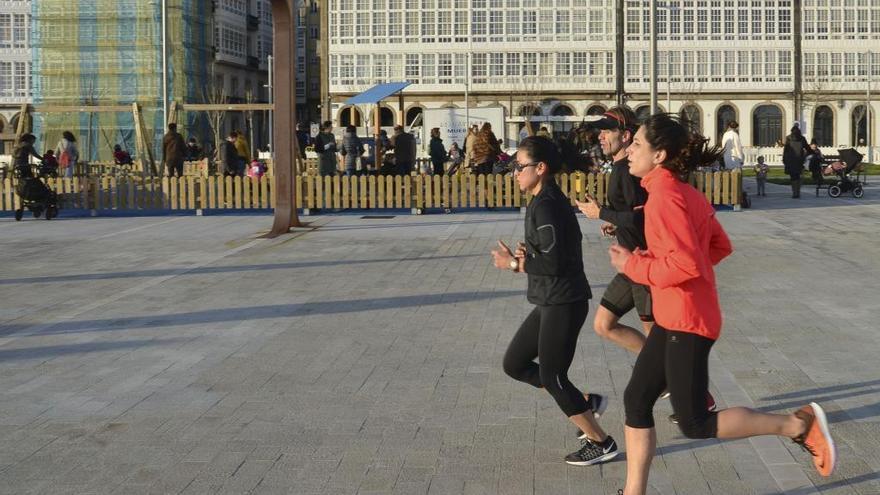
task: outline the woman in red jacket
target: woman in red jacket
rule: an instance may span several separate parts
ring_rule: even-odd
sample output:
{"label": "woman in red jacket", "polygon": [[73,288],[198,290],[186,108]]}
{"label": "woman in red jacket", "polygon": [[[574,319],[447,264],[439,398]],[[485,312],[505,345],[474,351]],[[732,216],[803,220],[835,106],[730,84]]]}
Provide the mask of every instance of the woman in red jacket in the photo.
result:
{"label": "woman in red jacket", "polygon": [[742,438],[761,435],[779,435],[791,438],[812,454],[814,466],[822,476],[829,476],[834,468],[836,452],[824,412],[813,402],[789,415],[766,414],[742,407],[735,407],[716,412],[707,411],[705,403],[708,390],[708,356],[713,343],[719,336],[722,320],[713,267],[732,252],[732,246],[706,198],[683,180],[696,167],[713,163],[720,155],[720,150],[706,147],[707,140],[687,128],[678,118],[663,114],[652,116],[641,126],[628,150],[631,174],[642,177],[642,184],[649,193],[645,209],[645,228],[648,250],[632,252],[616,244],[610,247],[611,262],[617,270],[636,282],[650,287],[656,323],[638,357],[625,394],[627,465],[626,495],[644,494],[656,442],[652,410],[657,398],[667,388],[682,432],[689,438]]}

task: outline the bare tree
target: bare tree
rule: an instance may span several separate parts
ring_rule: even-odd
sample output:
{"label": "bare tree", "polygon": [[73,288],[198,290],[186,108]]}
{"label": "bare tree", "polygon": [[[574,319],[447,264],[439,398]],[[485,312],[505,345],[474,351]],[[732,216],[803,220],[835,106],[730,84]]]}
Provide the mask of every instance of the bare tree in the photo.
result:
{"label": "bare tree", "polygon": [[[82,104],[88,107],[97,106],[107,94],[107,90],[100,91],[98,87],[97,77],[93,76],[88,81],[86,85],[83,89]],[[92,137],[95,130],[95,113],[89,110],[88,115],[88,126],[86,132],[86,136],[83,155],[88,158],[84,161],[91,161],[92,153]],[[101,129],[105,139],[111,151],[113,148],[106,134]]]}
{"label": "bare tree", "polygon": [[[814,114],[819,107],[824,105],[829,106],[835,104],[839,99],[838,93],[842,86],[842,83],[836,83],[825,80],[815,78],[806,81],[802,93],[802,100],[805,114]],[[812,135],[815,130],[815,119],[813,119],[813,128],[809,131]]]}
{"label": "bare tree", "polygon": [[[254,127],[253,123],[254,117],[254,111],[249,109],[245,111],[245,119],[249,134],[249,141],[252,153],[256,146],[254,139]],[[251,88],[247,88],[245,92],[245,102],[248,104],[252,104],[256,102],[253,90]],[[248,160],[255,158],[253,156],[248,158]]]}
{"label": "bare tree", "polygon": [[[207,104],[220,105],[228,103],[229,98],[222,80],[218,83],[216,75],[216,63],[212,63],[208,82],[203,89],[203,99]],[[214,154],[212,161],[216,163],[219,158],[220,145],[222,141],[222,127],[227,112],[225,110],[214,109],[206,111],[208,118],[208,124],[211,128],[213,138]]]}
{"label": "bare tree", "polygon": [[[523,117],[526,130],[529,136],[533,136],[537,133],[532,124],[532,118],[537,110],[540,115],[540,110],[544,100],[543,93],[544,95],[542,80],[544,79],[536,74],[524,73],[518,82],[517,87],[512,93],[517,95],[518,99],[514,100],[511,96],[511,102],[516,101],[519,105],[519,116]],[[511,107],[512,115],[516,110]],[[522,70],[527,70],[527,66],[523,66]]]}

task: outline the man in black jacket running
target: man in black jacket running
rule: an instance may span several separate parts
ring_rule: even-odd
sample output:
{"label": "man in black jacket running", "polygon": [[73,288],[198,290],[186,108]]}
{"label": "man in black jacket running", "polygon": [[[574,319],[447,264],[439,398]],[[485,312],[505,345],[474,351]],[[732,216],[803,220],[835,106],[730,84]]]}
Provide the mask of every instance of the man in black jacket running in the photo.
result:
{"label": "man in black jacket running", "polygon": [[[627,107],[621,106],[609,109],[600,120],[591,124],[600,129],[600,143],[604,154],[614,160],[607,193],[608,207],[601,207],[594,198],[588,196],[586,202],[578,202],[578,207],[588,218],[605,220],[601,228],[603,235],[615,235],[619,244],[630,250],[647,248],[644,231],[644,219],[643,208],[648,195],[641,186],[639,178],[630,174],[626,151],[638,127],[634,113]],[[633,282],[622,274],[617,274],[606,288],[594,321],[594,329],[597,334],[635,353],[640,351],[653,324],[650,292],[647,287]],[[645,333],[619,323],[619,319],[633,308],[637,310]]]}

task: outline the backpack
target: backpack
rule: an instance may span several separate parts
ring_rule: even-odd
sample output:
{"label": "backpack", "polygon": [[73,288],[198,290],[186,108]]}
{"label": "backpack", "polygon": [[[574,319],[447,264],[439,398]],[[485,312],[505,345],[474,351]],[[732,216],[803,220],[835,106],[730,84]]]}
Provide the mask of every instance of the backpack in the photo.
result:
{"label": "backpack", "polygon": [[71,163],[71,154],[66,150],[64,150],[60,155],[58,161],[59,165],[64,168],[67,168]]}

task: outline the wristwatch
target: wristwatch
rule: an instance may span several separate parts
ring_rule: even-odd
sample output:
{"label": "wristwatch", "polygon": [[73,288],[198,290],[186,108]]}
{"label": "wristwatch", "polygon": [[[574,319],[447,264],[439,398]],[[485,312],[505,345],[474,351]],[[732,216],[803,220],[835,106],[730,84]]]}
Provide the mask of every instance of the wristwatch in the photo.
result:
{"label": "wristwatch", "polygon": [[516,271],[519,267],[519,263],[518,259],[515,258],[510,261],[509,266],[512,271]]}

